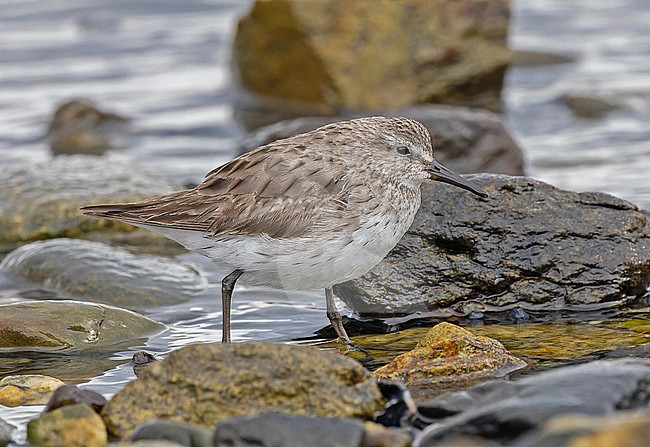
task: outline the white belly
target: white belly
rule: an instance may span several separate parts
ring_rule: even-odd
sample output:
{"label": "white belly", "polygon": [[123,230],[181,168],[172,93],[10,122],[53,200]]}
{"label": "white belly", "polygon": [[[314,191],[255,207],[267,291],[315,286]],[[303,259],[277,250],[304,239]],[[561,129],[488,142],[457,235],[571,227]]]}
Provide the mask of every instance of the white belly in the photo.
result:
{"label": "white belly", "polygon": [[223,273],[227,274],[237,269],[245,271],[237,283],[292,290],[305,290],[325,288],[361,276],[377,265],[399,241],[411,224],[419,207],[419,203],[399,215],[383,212],[367,217],[356,231],[341,233],[325,232],[318,237],[303,238],[272,239],[262,236],[237,235],[231,236],[207,237],[201,232],[145,226],[150,229],[178,242],[191,250],[207,256],[215,262]]}

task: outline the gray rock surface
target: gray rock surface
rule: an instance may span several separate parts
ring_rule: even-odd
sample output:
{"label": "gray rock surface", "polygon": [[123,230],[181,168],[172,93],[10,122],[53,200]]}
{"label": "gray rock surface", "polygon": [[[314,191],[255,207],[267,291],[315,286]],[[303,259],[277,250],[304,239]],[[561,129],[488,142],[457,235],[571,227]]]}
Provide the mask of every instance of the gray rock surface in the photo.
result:
{"label": "gray rock surface", "polygon": [[136,428],[130,437],[130,441],[157,440],[169,441],[186,447],[212,447],[213,430],[208,429],[181,422],[160,419],[143,423]]}
{"label": "gray rock surface", "polygon": [[0,269],[37,284],[43,288],[54,290],[84,301],[104,303],[133,310],[174,304],[188,300],[205,292],[208,286],[208,281],[201,273],[190,266],[171,259],[149,255],[140,255],[102,243],[72,239],[63,238],[27,244],[11,252],[0,264]]}
{"label": "gray rock surface", "polygon": [[462,435],[478,436],[509,445],[518,438],[554,417],[565,414],[606,415],[620,410],[647,409],[650,404],[650,360],[629,358],[610,361],[598,361],[585,364],[554,369],[515,381],[496,381],[483,383],[465,391],[452,393],[418,405],[418,409],[422,415],[435,418],[445,415],[453,415],[426,429],[413,445],[420,447],[437,446],[446,439]]}
{"label": "gray rock surface", "polygon": [[640,296],[646,292],[650,278],[650,226],[647,215],[627,201],[602,193],[565,191],[529,178],[482,174],[468,177],[480,184],[490,195],[488,199],[482,199],[449,185],[431,182],[424,185],[422,206],[411,228],[400,242],[379,265],[361,278],[336,286],[334,292],[359,314],[384,316],[434,310],[463,315],[473,310],[503,310],[518,306],[535,310],[580,309],[620,305],[629,297]]}
{"label": "gray rock surface", "polygon": [[358,447],[363,446],[364,428],[363,422],[355,419],[315,418],[311,417],[276,413],[269,413],[228,419],[221,422],[217,425],[214,438],[214,447],[242,447],[252,445],[263,447],[274,447],[278,446],[287,447]]}

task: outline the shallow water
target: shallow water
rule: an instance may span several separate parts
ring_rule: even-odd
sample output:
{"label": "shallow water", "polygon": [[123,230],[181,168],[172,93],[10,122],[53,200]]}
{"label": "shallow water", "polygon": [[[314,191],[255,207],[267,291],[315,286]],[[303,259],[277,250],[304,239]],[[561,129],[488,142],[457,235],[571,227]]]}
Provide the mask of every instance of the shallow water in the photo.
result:
{"label": "shallow water", "polygon": [[[50,159],[49,149],[42,137],[55,105],[75,97],[88,97],[102,108],[134,118],[134,134],[127,147],[108,152],[109,159],[133,163],[183,183],[196,183],[213,167],[231,158],[244,131],[233,119],[233,99],[227,52],[237,18],[248,5],[237,0],[207,1],[86,1],[81,3],[67,0],[56,2],[4,1],[0,15],[0,114],[0,165]],[[509,71],[504,95],[506,120],[528,157],[528,174],[565,189],[608,191],[650,210],[650,125],[650,1],[626,0],[609,7],[598,0],[530,0],[514,2],[511,46],[574,55],[574,63],[536,67],[516,67]],[[159,355],[193,342],[220,341],[219,273],[207,259],[189,254],[180,258],[204,271],[211,284],[209,292],[186,303],[150,310],[147,315],[169,325],[168,329],[140,346],[106,356],[112,363],[107,372],[90,378],[78,376],[76,380],[108,397],[134,377],[128,362],[135,351],[142,349]],[[233,337],[235,341],[258,340],[289,342],[307,339],[314,344],[323,340],[317,332],[328,324],[322,291],[292,293],[240,287],[236,290],[233,313]],[[577,119],[557,98],[566,93],[594,96],[619,103],[622,107],[599,120]],[[43,407],[8,409],[0,407],[0,417],[10,422],[23,422]],[[29,287],[0,276],[0,298],[28,292]],[[19,372],[65,373],[37,360]],[[90,361],[82,356],[71,359],[81,363]]]}

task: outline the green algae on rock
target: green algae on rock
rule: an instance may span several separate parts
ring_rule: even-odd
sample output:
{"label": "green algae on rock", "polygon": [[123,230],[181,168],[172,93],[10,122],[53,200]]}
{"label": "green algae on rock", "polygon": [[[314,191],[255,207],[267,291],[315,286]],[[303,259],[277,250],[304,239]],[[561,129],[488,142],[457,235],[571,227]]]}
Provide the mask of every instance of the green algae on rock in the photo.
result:
{"label": "green algae on rock", "polygon": [[591,354],[610,350],[629,349],[650,342],[650,336],[627,329],[623,323],[623,327],[616,327],[618,323],[589,324],[585,323],[577,324],[571,324],[561,321],[535,324],[497,325],[487,325],[470,329],[475,334],[498,339],[512,353],[527,360],[531,364],[548,361],[550,366],[557,366],[557,361],[583,361],[588,359]]}
{"label": "green algae on rock", "polygon": [[76,404],[59,408],[30,421],[27,425],[27,437],[30,444],[42,447],[105,447],[108,441],[106,427],[101,417],[89,406],[85,404]]}
{"label": "green algae on rock", "polygon": [[93,231],[111,230],[130,231],[134,228],[122,223],[84,217],[79,210],[82,205],[110,202],[132,201],[178,189],[179,185],[160,176],[147,173],[136,166],[125,165],[97,157],[77,155],[57,157],[46,162],[4,166],[0,172],[0,244],[18,243],[64,236],[75,237]]}
{"label": "green algae on rock", "polygon": [[467,387],[479,381],[502,376],[526,366],[525,362],[509,354],[500,342],[486,337],[476,336],[470,332],[452,324],[443,322],[435,326],[424,336],[413,350],[399,356],[388,364],[376,370],[371,374],[379,379],[403,381],[416,399],[430,398],[444,391]]}
{"label": "green algae on rock", "polygon": [[142,422],[159,418],[182,421],[205,427],[212,427],[219,421],[228,417],[273,411],[302,415],[337,417],[354,417],[369,419],[384,405],[381,393],[370,373],[356,361],[316,348],[258,342],[234,344],[198,344],[185,347],[171,353],[168,358],[143,370],[140,378],[129,383],[111,399],[102,412],[110,433],[118,438],[125,438]]}
{"label": "green algae on rock", "polygon": [[139,255],[98,242],[62,238],[30,243],[11,252],[0,264],[1,269],[47,288],[62,292],[84,301],[97,302],[137,310],[149,307],[174,304],[188,300],[205,292],[208,286],[208,280],[199,272],[190,266],[171,259],[149,255]]}
{"label": "green algae on rock", "polygon": [[65,301],[31,301],[0,305],[0,349],[4,352],[17,352],[27,350],[44,352],[106,350],[117,349],[125,344],[138,344],[137,340],[161,331],[166,326],[151,319],[127,310],[105,305],[63,300]]}

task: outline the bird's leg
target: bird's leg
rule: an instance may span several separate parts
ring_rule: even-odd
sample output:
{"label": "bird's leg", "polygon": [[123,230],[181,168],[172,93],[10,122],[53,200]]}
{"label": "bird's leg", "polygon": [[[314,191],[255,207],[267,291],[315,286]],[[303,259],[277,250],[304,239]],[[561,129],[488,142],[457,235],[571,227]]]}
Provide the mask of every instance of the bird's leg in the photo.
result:
{"label": "bird's leg", "polygon": [[226,276],[222,281],[222,343],[231,343],[230,325],[231,307],[232,295],[235,284],[238,279],[244,272],[237,269]]}
{"label": "bird's leg", "polygon": [[346,331],[342,323],[342,318],[340,314],[335,305],[333,290],[331,286],[325,289],[326,302],[327,316],[332,326],[336,332],[339,337],[348,345],[352,345],[352,343],[346,332]]}

